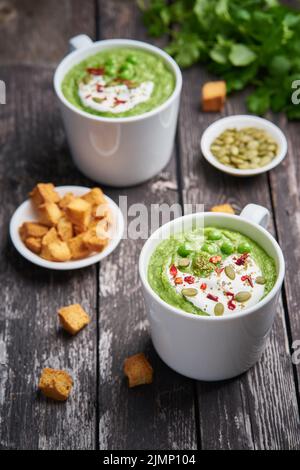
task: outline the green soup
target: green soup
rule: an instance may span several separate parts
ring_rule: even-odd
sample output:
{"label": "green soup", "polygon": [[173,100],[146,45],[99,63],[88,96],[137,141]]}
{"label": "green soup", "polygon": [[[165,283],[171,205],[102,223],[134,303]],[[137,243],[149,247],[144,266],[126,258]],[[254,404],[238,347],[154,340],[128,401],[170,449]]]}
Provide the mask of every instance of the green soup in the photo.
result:
{"label": "green soup", "polygon": [[151,256],[148,268],[148,280],[153,290],[165,301],[171,305],[193,314],[215,316],[232,315],[254,305],[270,292],[274,285],[277,277],[275,263],[273,259],[254,241],[238,232],[220,228],[208,227],[204,229],[198,229],[179,234],[161,242]]}
{"label": "green soup", "polygon": [[62,91],[67,100],[76,107],[91,114],[108,117],[123,117],[139,115],[150,111],[162,104],[170,97],[175,87],[175,76],[166,63],[161,57],[145,50],[119,47],[102,51],[89,57],[72,68],[65,76],[62,83]]}

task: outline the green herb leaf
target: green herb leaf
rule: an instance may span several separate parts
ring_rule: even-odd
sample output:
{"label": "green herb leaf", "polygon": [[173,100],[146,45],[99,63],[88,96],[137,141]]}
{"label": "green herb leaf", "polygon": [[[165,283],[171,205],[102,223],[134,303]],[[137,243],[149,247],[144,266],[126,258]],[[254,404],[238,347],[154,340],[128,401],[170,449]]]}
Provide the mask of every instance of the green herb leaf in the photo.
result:
{"label": "green herb leaf", "polygon": [[229,55],[229,58],[232,64],[236,66],[246,66],[253,62],[256,58],[256,55],[250,48],[243,44],[234,44],[231,49],[231,51]]}

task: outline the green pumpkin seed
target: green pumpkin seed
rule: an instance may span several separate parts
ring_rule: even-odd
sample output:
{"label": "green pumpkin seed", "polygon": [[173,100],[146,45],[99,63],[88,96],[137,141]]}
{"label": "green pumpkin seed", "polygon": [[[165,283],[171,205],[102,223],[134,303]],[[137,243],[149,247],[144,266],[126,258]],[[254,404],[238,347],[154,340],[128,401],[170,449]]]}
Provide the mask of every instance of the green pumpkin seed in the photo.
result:
{"label": "green pumpkin seed", "polygon": [[183,296],[191,297],[196,296],[198,292],[197,289],[193,288],[184,288],[184,290],[183,288],[181,292]]}
{"label": "green pumpkin seed", "polygon": [[94,102],[99,103],[101,103],[105,100],[97,97],[94,97],[92,98]]}
{"label": "green pumpkin seed", "polygon": [[232,280],[236,279],[235,278],[235,272],[234,268],[230,265],[225,267],[225,273],[228,278]]}
{"label": "green pumpkin seed", "polygon": [[239,291],[235,296],[235,300],[238,302],[242,303],[248,301],[251,297],[251,293],[246,291]]}
{"label": "green pumpkin seed", "polygon": [[191,261],[187,258],[183,258],[178,261],[178,266],[181,267],[185,267],[189,266],[190,262]]}
{"label": "green pumpkin seed", "polygon": [[224,305],[221,303],[217,303],[214,308],[214,312],[216,316],[222,316],[224,312]]}
{"label": "green pumpkin seed", "polygon": [[256,283],[262,285],[264,285],[266,281],[264,277],[262,276],[258,276],[256,279]]}

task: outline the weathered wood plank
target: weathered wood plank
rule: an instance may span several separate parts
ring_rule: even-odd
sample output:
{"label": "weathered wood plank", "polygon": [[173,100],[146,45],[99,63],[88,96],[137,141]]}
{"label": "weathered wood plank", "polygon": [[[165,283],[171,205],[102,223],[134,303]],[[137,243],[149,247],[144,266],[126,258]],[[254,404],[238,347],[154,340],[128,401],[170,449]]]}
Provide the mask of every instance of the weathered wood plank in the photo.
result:
{"label": "weathered wood plank", "polygon": [[[123,241],[119,249],[105,262],[101,264],[100,275],[100,420],[99,436],[101,449],[196,449],[196,435],[194,413],[193,386],[192,382],[174,373],[162,363],[155,353],[150,341],[138,276],[138,257],[144,241],[128,239]],[[130,1],[119,0],[114,2],[99,1],[100,21],[100,33],[102,38],[121,37],[128,37],[145,40],[145,35],[138,11]],[[128,199],[128,206],[135,203],[142,203],[149,207],[151,203],[164,203],[172,204],[177,201],[177,192],[169,188],[176,188],[176,173],[174,157],[170,164],[161,175],[144,185],[123,191],[112,190],[108,193],[117,200],[119,195],[126,195]],[[155,379],[153,385],[129,390],[123,377],[122,366],[125,357],[140,351],[145,351],[155,369]]]}
{"label": "weathered wood plank", "polygon": [[[232,381],[218,384],[198,384],[198,393],[202,448],[210,449],[295,448],[300,446],[299,433],[299,420],[297,400],[290,356],[286,344],[287,340],[283,309],[280,304],[277,318],[265,353],[261,362],[245,375]],[[182,174],[183,197],[185,202],[205,203],[207,210],[214,204],[229,201],[238,211],[249,202],[258,203],[272,209],[269,193],[267,176],[244,179],[237,179],[222,174],[211,167],[201,158],[199,145],[202,132],[213,121],[220,116],[201,113],[199,109],[199,98],[201,83],[208,79],[207,74],[196,67],[185,73],[185,83],[181,109],[179,140]],[[224,114],[239,114],[245,112],[241,94],[230,97]]]}
{"label": "weathered wood plank", "polygon": [[[0,211],[1,223],[1,306],[0,327],[1,417],[1,447],[27,449],[31,448],[58,449],[93,448],[95,443],[96,369],[96,267],[79,271],[60,273],[36,267],[26,261],[17,253],[8,240],[8,224],[13,211],[26,197],[29,190],[39,181],[52,181],[57,185],[68,183],[79,184],[89,184],[74,168],[66,149],[65,138],[51,86],[52,70],[40,69],[19,66],[1,69],[1,75],[9,84],[9,94],[7,104],[1,108],[1,178],[0,189],[2,202]],[[41,369],[46,366],[67,369],[74,378],[75,386],[69,401],[60,405],[43,399],[37,392],[37,384]],[[92,323],[74,339],[63,334],[58,326],[56,312],[59,306],[79,301],[92,315]]]}
{"label": "weathered wood plank", "polygon": [[[0,447],[6,449],[91,449],[95,447],[97,350],[96,333],[97,318],[96,303],[97,296],[96,267],[67,273],[52,272],[33,266],[18,255],[8,240],[8,225],[10,217],[15,209],[26,197],[29,190],[39,181],[52,181],[56,184],[91,184],[74,169],[71,161],[52,87],[53,68],[44,67],[11,66],[1,68],[0,75],[7,85],[7,104],[1,107],[1,128],[0,132],[1,150],[0,192],[2,203],[0,212],[1,226],[1,290],[2,294],[0,320]],[[49,66],[58,61],[67,49],[68,36],[85,31],[93,36],[95,22],[93,13],[94,3],[90,1],[85,2],[85,12],[78,18],[79,1],[60,1],[42,2],[23,1],[7,2],[9,8],[3,12],[3,1],[0,5],[0,53],[3,63],[18,64],[25,62]],[[57,404],[43,399],[37,392],[37,384],[40,372],[44,366],[59,367],[68,370],[74,378],[75,384],[71,397],[66,404]],[[76,338],[70,338],[58,327],[56,313],[58,306],[79,301],[92,315],[92,324]]]}
{"label": "weathered wood plank", "polygon": [[41,0],[37,1],[31,0],[1,0],[0,5],[0,55],[2,64],[14,64],[27,63],[41,65],[55,65],[68,52],[68,39],[76,34],[85,33],[93,37],[95,36],[95,9],[94,0],[59,0]]}
{"label": "weathered wood plank", "polygon": [[[270,180],[272,191],[273,203],[275,210],[275,216],[276,226],[279,242],[285,255],[286,267],[286,273],[284,286],[285,290],[285,298],[288,308],[288,321],[290,329],[290,341],[291,353],[300,347],[294,342],[300,339],[300,321],[298,313],[300,304],[300,294],[299,290],[300,276],[299,272],[300,256],[300,249],[299,245],[300,233],[300,207],[299,192],[300,170],[299,157],[300,159],[300,146],[299,123],[293,122],[287,122],[284,117],[278,118],[278,123],[286,135],[288,142],[288,154],[283,163],[270,174]],[[300,364],[295,364],[298,378],[298,392],[300,396]]]}

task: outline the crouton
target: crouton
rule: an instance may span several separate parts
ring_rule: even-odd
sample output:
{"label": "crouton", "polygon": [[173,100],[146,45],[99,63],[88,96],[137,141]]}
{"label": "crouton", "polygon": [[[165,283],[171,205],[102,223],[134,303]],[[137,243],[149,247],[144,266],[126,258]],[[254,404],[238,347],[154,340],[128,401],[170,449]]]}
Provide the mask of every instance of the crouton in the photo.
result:
{"label": "crouton", "polygon": [[139,353],[128,358],[124,362],[124,372],[128,379],[128,384],[130,388],[140,385],[144,384],[148,384],[152,383],[153,379],[153,369],[143,353]]}
{"label": "crouton", "polygon": [[217,205],[212,207],[211,210],[213,212],[220,212],[232,214],[235,214],[235,212],[233,208],[230,204],[223,204],[221,205]]}
{"label": "crouton", "polygon": [[90,255],[91,252],[83,242],[83,234],[80,234],[68,240],[68,245],[71,252],[72,259],[76,260],[77,259],[81,259],[86,257]]}
{"label": "crouton", "polygon": [[97,206],[95,212],[94,210],[93,215],[96,219],[100,219],[104,218],[108,220],[110,223],[111,219],[111,210],[108,203],[104,203]]}
{"label": "crouton", "polygon": [[62,208],[62,210],[66,209],[66,208],[70,202],[74,200],[75,198],[74,194],[71,192],[69,192],[65,194],[59,202],[58,204],[61,210]]}
{"label": "crouton", "polygon": [[102,191],[100,188],[92,188],[88,193],[84,194],[81,198],[85,200],[87,202],[91,204],[91,206],[97,206],[101,204],[106,203],[106,200]]}
{"label": "crouton", "polygon": [[48,245],[53,242],[59,241],[59,239],[57,231],[55,227],[51,227],[53,228],[49,229],[42,239],[42,246],[44,246]]}
{"label": "crouton", "polygon": [[81,230],[84,231],[86,230],[90,222],[91,218],[91,205],[83,199],[79,198],[75,198],[74,200],[70,202],[66,208],[66,213],[69,220]]}
{"label": "crouton", "polygon": [[50,202],[46,202],[46,203],[39,206],[40,222],[43,224],[51,227],[57,225],[58,222],[62,215],[62,213],[57,204]]}
{"label": "crouton", "polygon": [[212,82],[208,82],[203,85],[202,90],[202,107],[203,111],[208,112],[217,112],[222,111],[225,103],[226,97],[226,85],[225,81],[214,81]]}
{"label": "crouton", "polygon": [[29,237],[24,240],[24,242],[25,244],[28,249],[36,254],[40,254],[42,246],[42,242],[41,238]]}
{"label": "crouton", "polygon": [[50,261],[62,262],[67,261],[71,259],[71,252],[69,247],[67,243],[59,240],[60,241],[56,241],[52,242],[45,246],[42,246],[41,255],[44,258]]}
{"label": "crouton", "polygon": [[74,335],[76,334],[90,322],[90,317],[79,304],[74,304],[69,306],[63,307],[58,310],[58,314],[62,327],[71,334]]}
{"label": "crouton", "polygon": [[20,228],[19,230],[21,238],[24,240],[30,237],[38,238],[42,238],[48,231],[50,229],[46,226],[35,222],[24,222]]}
{"label": "crouton", "polygon": [[84,246],[92,252],[94,251],[99,252],[100,252],[107,246],[108,242],[108,238],[104,232],[99,235],[101,236],[98,236],[97,232],[97,228],[93,228],[95,229],[91,229],[84,233],[82,238]]}
{"label": "crouton", "polygon": [[73,237],[73,228],[72,223],[64,216],[60,218],[57,225],[57,230],[58,234],[63,241],[66,241]]}
{"label": "crouton", "polygon": [[55,189],[54,185],[51,183],[40,183],[35,186],[35,187],[29,194],[33,203],[37,207],[47,202],[55,203],[59,202],[60,198]]}
{"label": "crouton", "polygon": [[73,381],[70,375],[66,372],[62,370],[57,370],[49,368],[44,368],[42,371],[38,386],[39,388],[45,396],[59,401],[66,401],[71,391],[73,385]]}

